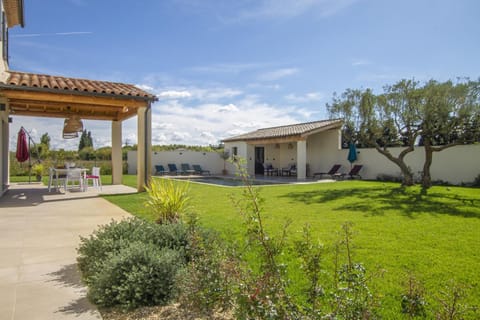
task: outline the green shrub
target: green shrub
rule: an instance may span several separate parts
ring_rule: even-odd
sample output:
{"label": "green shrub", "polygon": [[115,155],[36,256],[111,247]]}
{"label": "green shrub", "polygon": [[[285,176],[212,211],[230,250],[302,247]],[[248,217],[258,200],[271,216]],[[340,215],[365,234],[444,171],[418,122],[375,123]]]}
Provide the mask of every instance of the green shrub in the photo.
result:
{"label": "green shrub", "polygon": [[145,188],[150,199],[146,202],[146,207],[150,208],[150,209],[156,217],[156,222],[160,224],[179,221],[181,215],[187,213],[190,199],[188,193],[189,184],[176,184],[170,179],[152,179],[150,186]]}
{"label": "green shrub", "polygon": [[218,234],[207,231],[197,226],[195,217],[189,222],[190,245],[189,249],[191,260],[187,267],[177,274],[176,285],[177,299],[183,309],[210,316],[217,310],[230,310],[234,285],[239,280],[231,274],[235,274],[238,269],[238,261],[234,260],[228,252],[228,246],[219,238]]}
{"label": "green shrub", "polygon": [[174,281],[177,271],[181,269],[185,262],[183,256],[177,251],[165,248],[161,249],[152,244],[147,244],[139,242],[134,242],[122,249],[116,254],[107,259],[100,270],[92,277],[92,281],[89,288],[88,297],[96,304],[103,307],[119,306],[125,309],[132,309],[141,306],[149,306],[163,304],[169,301],[173,291]]}
{"label": "green shrub", "polygon": [[87,285],[91,285],[95,274],[101,271],[106,260],[110,259],[123,249],[127,247],[133,242],[140,242],[146,244],[151,244],[159,248],[167,248],[179,251],[185,256],[185,248],[188,244],[187,227],[181,223],[160,225],[153,224],[137,218],[130,218],[119,222],[113,221],[110,224],[102,226],[87,238],[82,237],[80,245],[77,250],[78,254],[77,260],[79,268],[82,273],[82,278]]}

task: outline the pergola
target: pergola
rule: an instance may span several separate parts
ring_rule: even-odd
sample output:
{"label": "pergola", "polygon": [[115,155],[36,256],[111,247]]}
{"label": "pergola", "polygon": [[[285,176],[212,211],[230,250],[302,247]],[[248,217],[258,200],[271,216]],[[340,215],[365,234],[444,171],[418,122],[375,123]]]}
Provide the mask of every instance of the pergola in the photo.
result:
{"label": "pergola", "polygon": [[157,100],[155,96],[129,84],[54,76],[11,71],[7,71],[8,77],[5,81],[0,83],[0,99],[6,102],[6,107],[10,115],[21,116],[60,118],[68,118],[74,116],[84,119],[111,121],[112,153],[112,184],[121,184],[122,180],[122,121],[137,116],[138,149],[137,156],[137,190],[142,191],[150,176],[151,160],[151,103]]}

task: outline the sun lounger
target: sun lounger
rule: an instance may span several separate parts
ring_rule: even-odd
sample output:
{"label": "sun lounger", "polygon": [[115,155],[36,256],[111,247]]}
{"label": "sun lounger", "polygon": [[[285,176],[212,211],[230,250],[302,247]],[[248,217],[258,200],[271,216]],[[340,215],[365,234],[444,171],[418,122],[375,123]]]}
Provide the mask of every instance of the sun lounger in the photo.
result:
{"label": "sun lounger", "polygon": [[348,178],[352,179],[357,178],[361,179],[361,177],[359,173],[360,171],[363,167],[363,165],[354,165],[350,171],[349,173],[335,174],[334,176],[338,177],[343,178],[343,179]]}
{"label": "sun lounger", "polygon": [[187,163],[182,163],[181,166],[183,174],[187,174],[190,175],[195,173],[195,170],[191,169],[189,164]]}
{"label": "sun lounger", "polygon": [[318,176],[321,178],[325,175],[329,176],[332,178],[334,178],[338,171],[341,167],[341,165],[340,164],[336,164],[327,172],[317,172],[313,174],[313,178],[316,178],[314,177]]}
{"label": "sun lounger", "polygon": [[176,164],[168,164],[169,170],[170,173],[173,174],[177,175],[178,174],[183,174],[183,171],[178,169],[177,170]]}
{"label": "sun lounger", "polygon": [[163,165],[155,165],[155,175],[163,175],[167,173],[167,172],[164,167]]}
{"label": "sun lounger", "polygon": [[203,170],[200,165],[195,165],[195,164],[192,166],[195,171],[196,175],[197,174],[203,175],[204,173],[209,175],[211,174],[209,170]]}

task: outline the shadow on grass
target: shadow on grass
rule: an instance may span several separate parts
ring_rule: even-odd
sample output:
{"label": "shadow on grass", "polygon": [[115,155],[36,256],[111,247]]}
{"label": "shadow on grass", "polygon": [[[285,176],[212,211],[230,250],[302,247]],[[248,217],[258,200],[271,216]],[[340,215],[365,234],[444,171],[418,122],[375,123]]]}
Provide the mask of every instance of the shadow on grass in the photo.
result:
{"label": "shadow on grass", "polygon": [[345,210],[364,213],[371,216],[382,215],[389,211],[396,211],[408,217],[415,218],[416,215],[424,213],[433,214],[444,214],[469,218],[480,218],[480,194],[476,197],[464,197],[454,192],[430,192],[426,195],[421,195],[421,190],[417,188],[387,187],[378,186],[380,187],[361,187],[338,189],[326,189],[304,192],[291,192],[283,196],[290,199],[295,202],[300,202],[308,205],[315,204],[327,204],[334,210]]}

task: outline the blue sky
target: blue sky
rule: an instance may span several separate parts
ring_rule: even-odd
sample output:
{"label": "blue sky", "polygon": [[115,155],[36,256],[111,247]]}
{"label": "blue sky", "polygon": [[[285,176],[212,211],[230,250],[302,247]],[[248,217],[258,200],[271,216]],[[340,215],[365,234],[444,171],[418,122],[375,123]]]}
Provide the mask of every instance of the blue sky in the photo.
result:
{"label": "blue sky", "polygon": [[[152,0],[132,1],[94,0],[25,0],[25,28],[16,27],[10,30],[10,70],[131,83],[158,95],[159,101],[153,105],[153,144],[216,144],[223,138],[264,127],[320,120],[328,117],[325,104],[330,101],[334,92],[342,93],[346,88],[372,88],[376,91],[403,78],[447,80],[462,77],[478,78],[480,74],[480,0]],[[22,125],[38,138],[46,131],[50,134],[54,148],[76,149],[79,140],[61,140],[62,119],[15,117],[11,129],[11,144],[15,145],[17,131]],[[92,131],[96,148],[110,144],[110,122],[85,121],[86,129]],[[124,141],[136,144],[136,118],[123,123]]]}

